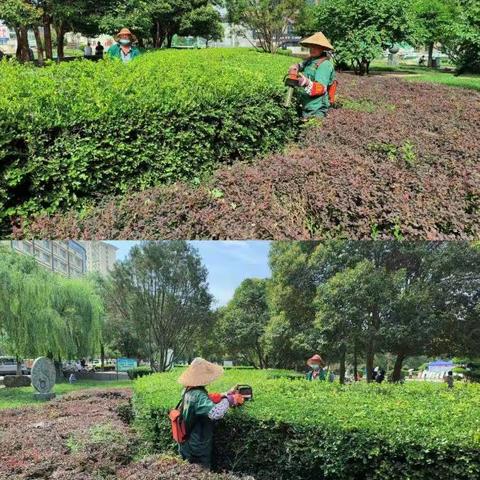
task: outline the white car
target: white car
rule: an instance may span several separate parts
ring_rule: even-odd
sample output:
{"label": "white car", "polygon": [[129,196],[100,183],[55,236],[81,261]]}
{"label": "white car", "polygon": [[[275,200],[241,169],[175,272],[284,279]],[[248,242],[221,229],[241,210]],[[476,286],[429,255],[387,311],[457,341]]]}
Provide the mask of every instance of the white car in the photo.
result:
{"label": "white car", "polygon": [[[9,375],[17,375],[17,360],[13,357],[9,357],[5,356],[0,358],[0,376]],[[21,367],[21,373],[24,375],[28,374],[28,370],[26,366],[22,362]]]}

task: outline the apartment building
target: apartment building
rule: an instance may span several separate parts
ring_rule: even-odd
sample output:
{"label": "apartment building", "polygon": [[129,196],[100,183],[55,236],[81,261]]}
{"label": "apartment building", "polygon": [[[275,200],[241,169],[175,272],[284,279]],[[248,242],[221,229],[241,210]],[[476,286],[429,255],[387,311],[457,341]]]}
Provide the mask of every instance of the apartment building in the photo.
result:
{"label": "apartment building", "polygon": [[77,277],[87,273],[87,257],[85,249],[79,242],[68,240],[63,241],[49,240],[44,240],[20,241],[14,240],[12,241],[5,241],[0,243],[8,245],[14,250],[22,254],[34,257],[37,262],[44,267],[50,270],[69,277]]}
{"label": "apartment building", "polygon": [[85,249],[87,257],[87,270],[90,272],[97,272],[103,275],[106,275],[111,272],[116,261],[116,253],[118,249],[114,246],[106,242],[100,241],[79,241],[78,243]]}

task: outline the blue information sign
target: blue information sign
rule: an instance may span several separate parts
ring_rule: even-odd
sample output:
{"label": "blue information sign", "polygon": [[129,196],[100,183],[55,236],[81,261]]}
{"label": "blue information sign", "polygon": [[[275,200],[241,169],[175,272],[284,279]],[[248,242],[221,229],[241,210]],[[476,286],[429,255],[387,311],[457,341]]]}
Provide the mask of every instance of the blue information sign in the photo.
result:
{"label": "blue information sign", "polygon": [[137,367],[137,361],[136,359],[124,358],[118,358],[116,363],[117,371],[122,372],[124,372]]}

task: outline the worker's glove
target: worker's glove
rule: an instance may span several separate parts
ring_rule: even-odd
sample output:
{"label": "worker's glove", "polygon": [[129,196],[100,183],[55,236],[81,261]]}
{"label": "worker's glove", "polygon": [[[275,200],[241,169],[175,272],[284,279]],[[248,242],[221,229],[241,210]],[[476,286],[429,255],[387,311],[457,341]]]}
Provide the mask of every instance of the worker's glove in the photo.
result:
{"label": "worker's glove", "polygon": [[231,407],[236,407],[241,405],[244,403],[244,399],[243,396],[237,393],[229,393],[228,395],[227,393],[227,398]]}
{"label": "worker's glove", "polygon": [[294,74],[298,74],[300,67],[300,65],[299,64],[295,64],[290,67],[288,73],[289,75]]}
{"label": "worker's glove", "polygon": [[312,81],[303,75],[301,75],[298,81],[299,86],[302,87],[307,87],[311,85],[312,83]]}
{"label": "worker's glove", "polygon": [[216,404],[220,402],[224,397],[225,396],[220,393],[212,393],[208,394],[208,396],[211,401]]}

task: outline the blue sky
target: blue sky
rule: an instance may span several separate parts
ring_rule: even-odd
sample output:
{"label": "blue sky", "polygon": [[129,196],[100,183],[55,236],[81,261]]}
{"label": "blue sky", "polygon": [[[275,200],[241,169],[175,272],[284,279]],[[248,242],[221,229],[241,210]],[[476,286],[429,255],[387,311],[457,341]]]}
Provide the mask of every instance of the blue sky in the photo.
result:
{"label": "blue sky", "polygon": [[[216,301],[216,306],[224,305],[231,299],[236,288],[245,278],[269,278],[271,273],[268,263],[268,254],[271,242],[263,241],[189,241],[198,250],[204,264],[208,270],[208,278],[210,290]],[[122,260],[127,256],[131,247],[140,242],[130,241],[107,241],[118,248],[117,259]]]}

